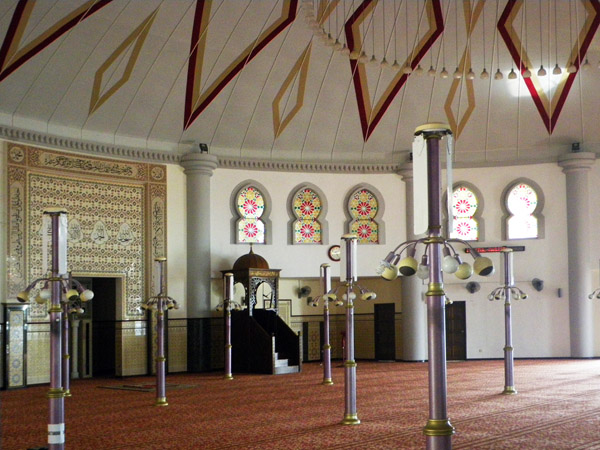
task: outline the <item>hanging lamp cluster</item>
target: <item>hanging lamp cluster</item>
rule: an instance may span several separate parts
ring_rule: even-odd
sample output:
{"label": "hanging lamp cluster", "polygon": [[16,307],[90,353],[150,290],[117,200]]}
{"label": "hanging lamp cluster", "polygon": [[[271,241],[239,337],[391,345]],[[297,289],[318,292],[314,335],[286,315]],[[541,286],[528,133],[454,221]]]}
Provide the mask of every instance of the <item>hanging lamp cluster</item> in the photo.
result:
{"label": "hanging lamp cluster", "polygon": [[[420,34],[420,29],[425,13],[425,2],[394,1],[378,3],[370,14],[360,25],[363,41],[359,49],[348,49],[344,34],[344,26],[361,4],[359,0],[332,2],[317,2],[313,0],[302,0],[301,5],[307,25],[312,29],[315,36],[325,45],[359,63],[373,68],[388,69],[408,75],[422,76],[426,74],[431,77],[473,80],[477,78],[487,80],[493,72],[493,80],[517,80],[520,74],[523,79],[531,78],[534,74],[538,77],[561,76],[591,69],[592,64],[578,53],[574,58],[561,67],[559,56],[559,45],[565,40],[563,52],[568,51],[570,60],[573,46],[579,43],[579,19],[577,5],[567,5],[569,13],[557,10],[557,1],[548,1],[545,13],[541,0],[536,11],[530,6],[530,17],[538,13],[539,43],[535,43],[539,49],[539,67],[511,67],[509,71],[501,69],[499,40],[495,26],[490,65],[497,66],[496,71],[488,70],[486,56],[486,42],[485,11],[481,13],[481,24],[478,28],[482,38],[483,68],[478,75],[472,67],[459,67],[459,9],[457,1],[453,8],[455,40],[454,44],[456,67],[452,73],[446,69],[445,40],[449,37],[443,34],[438,49],[438,65],[434,61],[434,47],[429,50],[431,60],[427,71],[419,64],[413,69],[408,61],[412,61]],[[529,44],[527,35],[528,21],[527,5],[523,5],[520,12],[521,30],[525,44],[521,43],[521,51]],[[568,30],[563,34],[557,24],[557,17],[568,17]],[[398,48],[404,46],[406,63],[402,64],[398,62]],[[548,63],[553,49],[554,65],[553,70],[547,70],[544,65],[544,59]],[[547,45],[544,47],[543,25],[546,21],[548,27]],[[409,36],[410,23],[416,23],[416,33],[414,37]],[[446,9],[444,22],[448,24],[450,8],[450,3]],[[467,46],[470,52],[472,36],[468,36]],[[402,11],[406,23],[399,23]],[[497,4],[495,22],[497,23],[499,13]],[[381,58],[377,54],[376,47],[380,47]],[[386,17],[392,17],[393,21],[390,28],[390,19],[386,21]],[[414,4],[417,11],[408,11]],[[375,15],[375,8],[380,8],[381,12]],[[465,23],[473,19],[465,18]],[[564,39],[564,34],[568,34],[568,39]],[[393,53],[393,58],[388,57]],[[415,14],[418,20],[414,20]]]}

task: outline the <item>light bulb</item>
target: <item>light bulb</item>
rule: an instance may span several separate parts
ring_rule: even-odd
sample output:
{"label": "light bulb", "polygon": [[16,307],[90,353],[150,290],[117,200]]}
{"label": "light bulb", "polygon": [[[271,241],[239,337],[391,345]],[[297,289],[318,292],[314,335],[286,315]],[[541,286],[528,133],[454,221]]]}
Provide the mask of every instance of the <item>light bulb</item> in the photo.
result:
{"label": "light bulb", "polygon": [[347,47],[345,43],[343,43],[341,48],[340,51],[343,55],[348,56],[350,55],[350,51],[348,47]]}
{"label": "light bulb", "polygon": [[445,67],[443,67],[442,71],[440,73],[441,78],[445,79],[448,78],[449,74]]}
{"label": "light bulb", "polygon": [[382,68],[388,68],[389,66],[389,64],[385,56],[384,56],[380,64]]}
{"label": "light bulb", "polygon": [[541,65],[539,70],[537,71],[537,75],[538,77],[542,77],[547,75],[547,72],[543,65]]}
{"label": "light bulb", "polygon": [[419,76],[423,74],[424,70],[423,69],[420,65],[420,63],[415,70],[416,71],[414,71],[416,75],[420,75]]}
{"label": "light bulb", "polygon": [[508,75],[508,79],[511,80],[517,79],[517,75],[513,68],[511,68],[511,70]]}
{"label": "light bulb", "polygon": [[424,280],[428,278],[429,276],[429,266],[421,264],[420,264],[417,269],[416,276],[420,279]]}
{"label": "light bulb", "polygon": [[391,66],[391,67],[394,71],[398,71],[402,68],[401,67],[397,61],[398,60],[394,60],[394,62]]}
{"label": "light bulb", "polygon": [[377,66],[379,63],[374,54],[373,54],[368,64],[371,66]]}
{"label": "light bulb", "polygon": [[447,273],[455,273],[458,269],[459,264],[458,263],[454,257],[450,255],[448,255],[443,258],[442,263],[442,270]]}
{"label": "light bulb", "polygon": [[356,50],[352,50],[349,54],[349,58],[352,60],[358,60],[360,53]]}
{"label": "light bulb", "polygon": [[487,79],[489,78],[489,74],[485,68],[484,68],[480,75],[480,78],[483,79]]}
{"label": "light bulb", "polygon": [[51,289],[41,289],[39,293],[39,297],[45,301],[45,300],[49,300],[51,297],[52,293]]}
{"label": "light bulb", "polygon": [[364,64],[368,63],[369,60],[367,55],[364,50],[363,50],[360,55],[358,59],[358,62],[362,64]]}
{"label": "light bulb", "polygon": [[555,75],[560,75],[562,73],[562,69],[560,68],[558,64],[557,63],[553,69],[552,74]]}
{"label": "light bulb", "polygon": [[429,76],[434,77],[436,76],[436,72],[432,65],[431,65],[427,73],[428,73]]}
{"label": "light bulb", "polygon": [[495,72],[494,79],[497,80],[501,80],[503,79],[503,75],[499,68],[498,67],[496,74]]}
{"label": "light bulb", "polygon": [[453,74],[453,78],[456,79],[460,79],[462,77],[462,73],[457,66]]}
{"label": "light bulb", "polygon": [[412,68],[409,64],[407,64],[402,68],[402,72],[405,74],[409,74],[412,73],[413,69]]}
{"label": "light bulb", "polygon": [[94,295],[94,294],[91,290],[87,289],[80,294],[80,299],[84,302],[86,302],[93,299]]}
{"label": "light bulb", "polygon": [[466,76],[467,79],[472,80],[475,78],[475,74],[472,69],[473,68],[470,68]]}
{"label": "light bulb", "polygon": [[567,68],[567,72],[570,73],[575,73],[577,72],[577,68],[574,63],[571,63]]}
{"label": "light bulb", "polygon": [[523,78],[530,78],[532,74],[530,69],[528,67],[523,73],[523,75],[522,73]]}

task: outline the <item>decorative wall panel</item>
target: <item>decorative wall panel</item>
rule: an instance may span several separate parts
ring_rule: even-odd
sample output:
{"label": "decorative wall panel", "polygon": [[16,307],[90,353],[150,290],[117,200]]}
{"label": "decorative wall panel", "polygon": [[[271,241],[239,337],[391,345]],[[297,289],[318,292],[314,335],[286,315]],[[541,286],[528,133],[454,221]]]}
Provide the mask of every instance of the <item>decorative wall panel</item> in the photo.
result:
{"label": "decorative wall panel", "polygon": [[[124,328],[117,331],[115,368],[118,376],[147,373],[147,330],[127,327],[127,321],[144,321],[144,312],[140,308],[142,301],[157,290],[157,281],[152,269],[154,257],[166,256],[166,169],[164,165],[99,158],[42,149],[8,142],[7,163],[7,209],[8,217],[7,242],[8,250],[7,273],[8,300],[12,299],[32,280],[42,275],[42,235],[42,211],[47,207],[64,207],[68,213],[68,268],[74,270],[78,276],[117,276],[123,279],[123,292],[117,299],[116,320],[124,320]],[[30,329],[27,336],[28,356],[28,383],[48,382],[47,337],[45,331]],[[32,304],[29,320],[41,324],[48,320],[45,308]]]}

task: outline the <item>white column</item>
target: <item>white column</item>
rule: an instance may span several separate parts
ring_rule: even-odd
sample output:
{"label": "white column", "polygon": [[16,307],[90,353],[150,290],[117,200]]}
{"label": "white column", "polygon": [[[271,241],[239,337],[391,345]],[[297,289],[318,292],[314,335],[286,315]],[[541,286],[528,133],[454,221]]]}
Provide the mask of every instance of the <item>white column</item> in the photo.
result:
{"label": "white column", "polygon": [[210,281],[211,275],[210,230],[210,178],[218,165],[218,160],[216,156],[206,153],[192,152],[183,156],[180,163],[184,169],[186,176],[187,241],[187,291],[186,300],[188,318],[195,318],[210,317]]}
{"label": "white column", "polygon": [[569,306],[570,340],[571,357],[593,357],[593,339],[594,335],[592,302],[586,297],[592,289],[591,282],[589,240],[590,234],[588,173],[595,160],[595,154],[590,152],[578,152],[560,156],[558,163],[566,177],[567,222],[568,242]]}
{"label": "white column", "polygon": [[[422,299],[423,285],[421,280],[415,276],[402,278],[402,344],[403,348],[402,359],[406,361],[424,361],[428,359],[427,342],[427,313],[426,304]],[[413,176],[412,163],[406,163],[397,172],[405,183],[406,221],[406,240],[415,239],[413,219],[414,214],[413,195]]]}

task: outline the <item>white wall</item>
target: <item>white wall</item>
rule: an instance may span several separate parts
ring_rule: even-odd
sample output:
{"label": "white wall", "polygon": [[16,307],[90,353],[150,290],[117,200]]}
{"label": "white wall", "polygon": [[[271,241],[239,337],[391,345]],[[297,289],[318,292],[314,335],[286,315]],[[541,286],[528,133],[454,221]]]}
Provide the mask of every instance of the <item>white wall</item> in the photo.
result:
{"label": "white wall", "polygon": [[[480,190],[484,199],[485,239],[476,246],[525,245],[525,252],[514,253],[514,272],[516,285],[529,295],[527,300],[512,301],[513,331],[513,344],[515,357],[552,357],[569,356],[568,293],[565,177],[558,165],[552,164],[455,170],[455,182],[468,181]],[[504,338],[504,305],[502,301],[489,301],[487,297],[491,290],[504,284],[502,269],[490,277],[474,277],[481,285],[480,292],[469,294],[462,283],[452,276],[446,276],[446,289],[451,300],[466,300],[467,338],[467,358],[490,358],[503,356]],[[502,239],[502,222],[501,195],[506,186],[519,177],[526,177],[537,183],[543,191],[545,205],[542,212],[545,218],[545,235],[543,239],[533,239],[506,241]],[[540,292],[535,291],[530,283],[533,278],[544,279],[544,289]],[[503,259],[502,254],[489,254],[498,269],[502,267]],[[562,298],[558,298],[557,289],[562,288]]]}
{"label": "white wall", "polygon": [[[339,244],[340,238],[346,231],[345,226],[346,218],[344,200],[352,188],[361,183],[367,183],[376,188],[384,197],[384,213],[375,218],[385,221],[385,245],[360,245],[358,251],[358,271],[360,276],[374,276],[380,261],[395,244],[401,242],[405,238],[404,193],[404,184],[399,176],[394,174],[365,175],[361,174],[324,174],[273,172],[252,172],[230,169],[217,169],[211,180],[212,201],[211,206],[211,244],[213,277],[221,277],[220,270],[230,269],[237,258],[249,251],[249,245],[237,245],[232,242],[230,222],[233,217],[229,203],[232,192],[240,182],[251,179],[258,182],[266,188],[271,199],[272,244],[255,246],[254,252],[264,257],[272,268],[282,269],[281,276],[286,278],[293,277],[318,277],[320,263],[330,262],[326,252],[330,245]],[[289,195],[300,183],[312,183],[322,191],[327,200],[328,208],[327,219],[329,227],[329,245],[288,245],[288,224],[290,220],[287,203]],[[339,269],[332,264],[332,276],[339,277]]]}
{"label": "white wall", "polygon": [[[529,299],[513,302],[513,342],[516,357],[569,357],[567,243],[565,177],[557,163],[489,168],[455,169],[454,181],[469,181],[480,190],[484,198],[485,239],[479,246],[525,245],[525,252],[514,254],[515,283],[529,295]],[[255,246],[255,252],[266,258],[272,268],[282,268],[282,278],[318,278],[320,263],[328,262],[327,247],[338,242],[345,229],[344,200],[350,189],[361,183],[367,183],[378,189],[384,197],[385,245],[359,246],[359,276],[374,276],[379,261],[398,243],[406,239],[405,219],[404,184],[398,175],[325,174],[248,171],[218,168],[211,179],[211,213],[212,277],[220,280],[220,270],[229,269],[237,258],[248,251],[248,245],[234,245],[231,240],[231,209],[229,203],[233,189],[244,180],[256,180],[265,187],[271,198],[272,245]],[[503,356],[504,338],[504,318],[502,301],[488,301],[487,296],[492,289],[503,284],[501,270],[489,278],[472,277],[482,285],[479,292],[470,295],[454,276],[446,276],[445,285],[449,298],[466,301],[468,358],[499,358]],[[501,195],[507,185],[519,177],[529,178],[540,186],[544,195],[545,234],[543,239],[534,240],[506,241],[502,240],[502,222]],[[289,245],[287,227],[290,219],[286,203],[291,191],[302,182],[312,183],[321,189],[328,201],[329,244],[325,245]],[[176,298],[185,299],[185,176],[179,167],[169,166],[169,182],[168,201],[169,293]],[[596,164],[590,174],[591,212],[592,234],[590,238],[592,261],[584,262],[593,273],[594,287],[599,287],[600,235],[597,231],[600,218],[596,193],[600,191],[600,164]],[[544,279],[544,289],[537,293],[530,284],[533,278]],[[600,330],[595,335],[595,353],[600,356]],[[492,253],[491,257],[499,268],[502,263],[501,255]],[[595,309],[595,323],[600,323],[600,299]],[[332,264],[334,277],[338,277],[338,269]],[[557,297],[559,287],[562,291],[562,298]]]}

